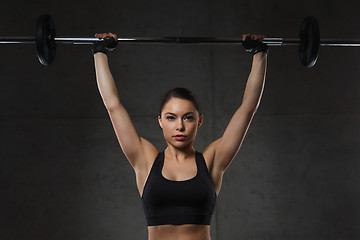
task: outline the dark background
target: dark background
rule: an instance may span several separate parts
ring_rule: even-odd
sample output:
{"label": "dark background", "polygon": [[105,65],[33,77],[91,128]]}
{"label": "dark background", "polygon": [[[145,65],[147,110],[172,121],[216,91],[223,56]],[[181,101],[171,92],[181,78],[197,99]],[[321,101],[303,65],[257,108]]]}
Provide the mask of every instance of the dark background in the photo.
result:
{"label": "dark background", "polygon": [[[135,180],[135,173],[123,154],[97,87],[92,54],[89,46],[58,45],[56,59],[50,67],[41,66],[37,59],[34,45],[1,45],[0,132],[0,240],[29,239],[84,239],[88,240],[147,239],[147,226]],[[360,124],[359,48],[322,47],[316,67],[308,69],[299,64],[297,46],[287,47],[271,47],[269,55],[265,89],[261,104],[242,147],[226,172],[211,224],[211,236],[213,240],[244,239],[248,240],[331,239],[360,239],[360,192],[359,188]],[[301,20],[311,14],[319,20],[322,38],[360,38],[359,1],[254,1],[216,0],[180,1],[150,1],[146,0],[93,2],[85,1],[38,1],[8,1],[0,8],[1,36],[34,36],[36,19],[40,14],[49,13],[54,19],[58,36],[92,36],[96,32],[115,32],[122,36],[195,36],[240,37],[244,32],[260,33],[272,37],[298,37]],[[127,45],[118,46],[110,55],[110,65],[122,102],[128,111],[140,135],[152,142],[160,151],[167,147],[156,119],[158,104],[162,95],[169,89],[177,86],[186,87],[198,94],[205,113],[205,121],[198,134],[194,147],[200,152],[211,142],[221,136],[235,111],[240,105],[253,58],[239,46]]]}

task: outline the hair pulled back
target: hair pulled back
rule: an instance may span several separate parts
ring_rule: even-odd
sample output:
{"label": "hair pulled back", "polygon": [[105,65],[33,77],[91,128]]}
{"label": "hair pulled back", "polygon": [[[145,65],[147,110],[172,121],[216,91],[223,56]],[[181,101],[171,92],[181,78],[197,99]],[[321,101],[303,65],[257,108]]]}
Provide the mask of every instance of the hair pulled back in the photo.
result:
{"label": "hair pulled back", "polygon": [[172,97],[183,99],[191,101],[199,113],[199,116],[203,115],[200,107],[200,103],[196,95],[189,90],[185,88],[180,87],[176,87],[176,88],[171,89],[167,92],[165,94],[162,98],[159,107],[159,116],[161,116],[161,113],[164,106]]}

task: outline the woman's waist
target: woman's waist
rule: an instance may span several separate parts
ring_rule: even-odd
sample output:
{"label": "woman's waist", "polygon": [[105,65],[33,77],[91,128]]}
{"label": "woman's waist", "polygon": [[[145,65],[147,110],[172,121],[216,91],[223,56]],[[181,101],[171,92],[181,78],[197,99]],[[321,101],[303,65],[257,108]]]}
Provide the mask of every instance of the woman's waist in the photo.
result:
{"label": "woman's waist", "polygon": [[184,224],[180,225],[164,225],[152,226],[148,226],[149,240],[205,240],[211,240],[210,235],[210,225],[190,224]]}

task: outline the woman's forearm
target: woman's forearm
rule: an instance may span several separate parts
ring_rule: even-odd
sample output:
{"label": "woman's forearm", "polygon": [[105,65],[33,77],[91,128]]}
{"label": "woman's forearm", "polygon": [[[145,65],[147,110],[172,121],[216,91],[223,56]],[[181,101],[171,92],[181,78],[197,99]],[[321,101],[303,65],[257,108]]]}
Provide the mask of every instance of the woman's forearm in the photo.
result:
{"label": "woman's forearm", "polygon": [[253,62],[251,72],[248,79],[246,86],[245,92],[243,98],[242,106],[246,107],[253,111],[256,111],[260,103],[261,97],[263,92],[265,81],[267,62],[267,54],[263,52],[259,52],[253,56]]}
{"label": "woman's forearm", "polygon": [[113,106],[120,103],[117,89],[112,75],[109,68],[107,55],[100,52],[95,54],[94,53],[95,68],[98,87],[103,100],[104,104],[107,109],[109,109]]}

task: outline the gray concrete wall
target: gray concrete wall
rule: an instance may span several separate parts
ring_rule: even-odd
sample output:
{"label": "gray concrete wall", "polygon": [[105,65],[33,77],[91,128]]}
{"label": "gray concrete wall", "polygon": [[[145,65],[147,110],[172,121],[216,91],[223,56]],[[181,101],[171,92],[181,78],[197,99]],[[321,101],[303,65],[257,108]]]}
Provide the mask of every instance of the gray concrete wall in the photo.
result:
{"label": "gray concrete wall", "polygon": [[[0,240],[27,239],[84,239],[88,240],[147,239],[146,223],[135,181],[135,174],[122,152],[97,88],[91,51],[89,46],[58,45],[57,56],[52,66],[44,67],[38,63],[33,45],[1,45],[0,132]],[[265,90],[260,108],[254,119],[242,148],[226,172],[211,225],[212,240],[244,239],[249,240],[282,239],[335,240],[360,238],[360,193],[359,189],[360,123],[360,88],[359,73],[360,50],[356,48],[321,48],[318,63],[309,70],[299,64],[296,47],[274,47],[270,49]],[[107,1],[102,4],[86,1],[39,1],[9,1],[0,8],[1,35],[33,35],[36,19],[41,13],[50,13],[55,20],[58,36],[90,36],[94,33],[112,31],[124,36],[197,36],[238,37],[247,32],[263,33],[269,36],[297,37],[301,21],[305,16],[314,15],[319,19],[322,38],[360,38],[358,14],[359,1],[281,1],[204,1]],[[236,109],[240,104],[251,65],[251,57],[238,46],[194,46],[120,45],[110,56],[110,64],[121,100],[131,116],[139,133],[162,151],[166,145],[156,119],[157,107],[161,96],[171,87],[182,86],[191,89],[200,97],[205,113],[205,123],[199,131],[194,147],[201,152],[207,144],[221,136]]]}

